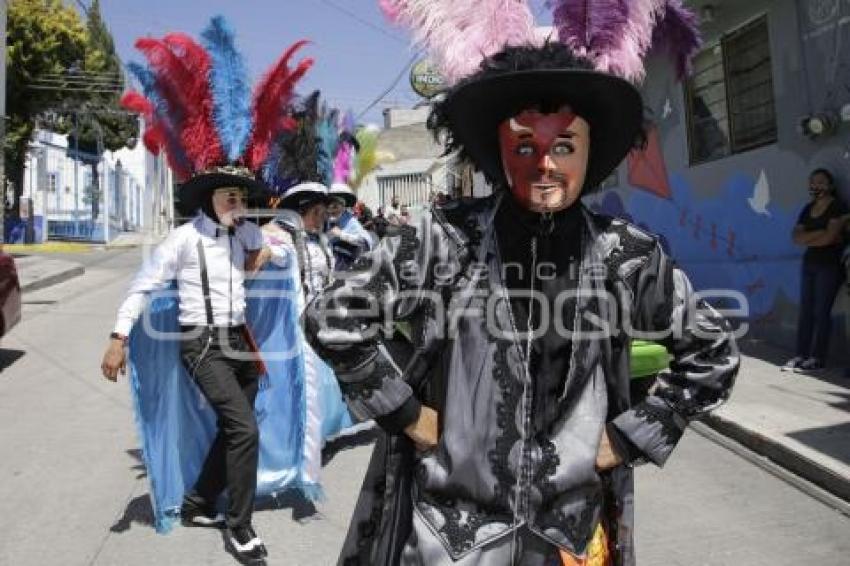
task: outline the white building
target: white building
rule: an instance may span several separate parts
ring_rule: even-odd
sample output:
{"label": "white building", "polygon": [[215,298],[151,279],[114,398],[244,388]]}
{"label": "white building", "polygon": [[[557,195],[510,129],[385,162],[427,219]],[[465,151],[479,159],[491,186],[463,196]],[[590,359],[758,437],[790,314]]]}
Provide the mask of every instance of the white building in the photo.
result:
{"label": "white building", "polygon": [[358,191],[358,198],[376,212],[378,208],[388,206],[393,197],[398,197],[399,203],[415,208],[425,206],[437,193],[455,194],[460,183],[453,166],[455,160],[452,156],[444,157],[442,145],[436,143],[425,124],[430,107],[425,106],[414,109],[388,109],[384,111],[384,128],[378,136],[377,152],[393,157],[383,163],[371,174],[365,178]]}
{"label": "white building", "polygon": [[133,149],[123,148],[115,152],[105,151],[98,161],[95,155],[75,151],[69,144],[67,136],[44,130],[37,130],[27,157],[22,198],[29,199],[34,229],[34,241],[39,242],[49,239],[75,239],[108,243],[123,232],[140,232],[163,234],[168,231],[173,223],[172,196],[172,176],[162,155],[156,157],[147,152],[140,142]]}

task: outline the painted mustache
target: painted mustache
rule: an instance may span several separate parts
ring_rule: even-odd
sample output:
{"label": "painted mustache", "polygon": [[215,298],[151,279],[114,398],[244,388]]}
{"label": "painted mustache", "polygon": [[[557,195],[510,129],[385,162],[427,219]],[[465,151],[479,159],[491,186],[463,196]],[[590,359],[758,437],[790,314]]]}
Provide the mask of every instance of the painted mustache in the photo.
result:
{"label": "painted mustache", "polygon": [[548,175],[543,179],[532,183],[533,188],[543,191],[566,186],[568,180],[566,176],[558,173],[553,173]]}

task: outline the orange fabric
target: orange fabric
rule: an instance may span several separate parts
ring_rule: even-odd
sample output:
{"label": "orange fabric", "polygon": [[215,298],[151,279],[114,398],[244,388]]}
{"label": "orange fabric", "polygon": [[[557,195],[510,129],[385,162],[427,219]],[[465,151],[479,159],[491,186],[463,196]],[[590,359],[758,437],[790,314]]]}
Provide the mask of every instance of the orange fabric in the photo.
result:
{"label": "orange fabric", "polygon": [[560,549],[561,560],[563,566],[612,566],[608,537],[601,523],[600,522],[595,531],[593,537],[588,545],[586,557],[582,558],[577,557],[565,550]]}

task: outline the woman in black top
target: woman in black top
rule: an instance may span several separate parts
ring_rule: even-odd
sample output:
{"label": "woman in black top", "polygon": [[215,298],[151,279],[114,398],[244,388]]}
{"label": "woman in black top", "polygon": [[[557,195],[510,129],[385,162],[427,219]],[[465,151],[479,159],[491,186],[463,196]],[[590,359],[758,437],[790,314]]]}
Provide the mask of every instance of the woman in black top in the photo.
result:
{"label": "woman in black top", "polygon": [[842,233],[848,211],[846,206],[837,198],[834,177],[827,169],[817,169],[809,176],[809,190],[812,200],[804,207],[792,232],[793,242],[806,248],[803,258],[796,356],[783,366],[783,371],[799,370],[806,371],[822,369],[827,355],[831,328],[831,311],[834,300],[843,278],[840,262],[843,245]]}

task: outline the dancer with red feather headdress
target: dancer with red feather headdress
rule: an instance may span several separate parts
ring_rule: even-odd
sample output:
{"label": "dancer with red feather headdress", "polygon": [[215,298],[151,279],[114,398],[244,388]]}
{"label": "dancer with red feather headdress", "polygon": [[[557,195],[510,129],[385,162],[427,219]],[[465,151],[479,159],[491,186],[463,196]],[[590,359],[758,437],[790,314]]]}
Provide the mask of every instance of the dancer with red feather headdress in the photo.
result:
{"label": "dancer with red feather headdress", "polygon": [[[308,58],[293,65],[293,58],[307,43],[301,40],[289,47],[252,91],[232,30],[222,17],[215,17],[202,34],[202,44],[181,33],[137,40],[136,46],[147,59],[147,65],[130,65],[144,92],[129,92],[123,99],[124,106],[141,114],[146,124],[144,143],[154,155],[163,150],[179,182],[179,206],[192,220],[174,229],[141,268],[121,305],[102,365],[104,376],[114,382],[126,366],[125,343],[130,344],[131,380],[158,531],[166,531],[178,514],[185,526],[227,526],[227,544],[239,558],[261,560],[268,552],[251,524],[255,494],[271,494],[298,485],[302,400],[298,395],[298,350],[282,361],[275,358],[264,364],[257,342],[264,346],[270,333],[295,334],[297,314],[280,299],[265,299],[260,306],[246,292],[247,279],[271,257],[258,226],[244,220],[246,200],[261,205],[270,194],[259,173],[271,158],[272,141],[295,126],[288,114],[295,87],[314,62]],[[226,514],[218,514],[218,499],[227,490]],[[160,296],[171,288],[171,296]]]}

